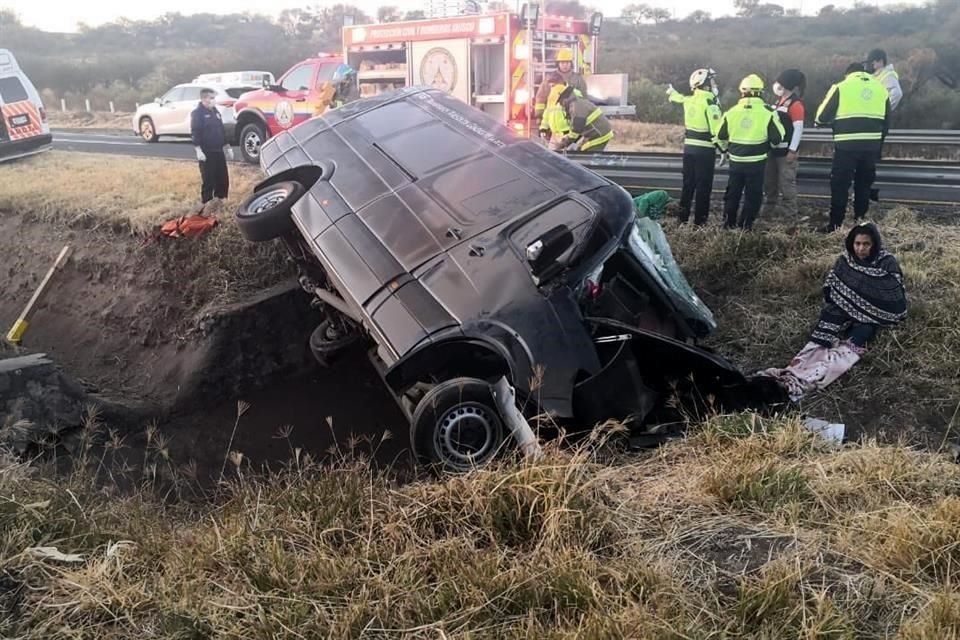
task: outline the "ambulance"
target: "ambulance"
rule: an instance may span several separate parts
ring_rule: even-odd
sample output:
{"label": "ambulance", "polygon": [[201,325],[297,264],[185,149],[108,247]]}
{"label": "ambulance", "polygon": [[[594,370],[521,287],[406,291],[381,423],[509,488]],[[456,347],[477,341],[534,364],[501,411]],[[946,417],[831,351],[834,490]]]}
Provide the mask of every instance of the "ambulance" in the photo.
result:
{"label": "ambulance", "polygon": [[0,161],[11,160],[51,149],[52,138],[47,121],[47,114],[36,89],[21,69],[12,53],[5,49],[0,49],[0,119]]}
{"label": "ambulance", "polygon": [[502,3],[469,2],[446,3],[426,20],[344,26],[343,31],[343,55],[347,63],[357,71],[360,95],[366,97],[405,86],[431,86],[447,92],[502,122],[520,135],[528,135],[532,127],[533,103],[538,87],[556,68],[556,55],[563,50],[571,51],[575,70],[585,76],[590,99],[608,115],[628,116],[635,111],[627,102],[628,79],[625,74],[596,74],[602,14],[594,12],[587,20],[541,13],[538,3],[524,4],[519,12],[508,11]]}

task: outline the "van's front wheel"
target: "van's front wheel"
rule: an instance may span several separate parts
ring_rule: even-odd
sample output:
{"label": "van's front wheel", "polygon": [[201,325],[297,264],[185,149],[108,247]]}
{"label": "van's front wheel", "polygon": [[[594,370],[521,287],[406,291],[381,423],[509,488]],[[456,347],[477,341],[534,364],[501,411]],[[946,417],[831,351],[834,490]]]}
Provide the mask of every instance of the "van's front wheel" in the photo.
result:
{"label": "van's front wheel", "polygon": [[437,385],[425,394],[414,411],[411,427],[411,444],[419,462],[445,471],[460,473],[485,465],[495,458],[504,444],[505,428],[489,384],[482,380],[474,378],[455,378]]}

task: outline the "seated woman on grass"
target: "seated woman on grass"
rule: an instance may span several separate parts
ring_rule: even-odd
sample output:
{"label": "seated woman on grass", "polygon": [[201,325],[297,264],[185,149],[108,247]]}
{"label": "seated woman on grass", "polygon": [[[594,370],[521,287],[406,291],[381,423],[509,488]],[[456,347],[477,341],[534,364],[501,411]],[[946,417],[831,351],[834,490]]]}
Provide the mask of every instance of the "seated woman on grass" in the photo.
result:
{"label": "seated woman on grass", "polygon": [[797,401],[811,391],[825,388],[857,363],[880,328],[894,326],[906,317],[907,305],[902,272],[895,257],[883,249],[881,233],[873,223],[860,223],[847,234],[845,254],[841,255],[824,282],[823,291],[825,303],[809,341],[793,359],[786,369],[768,369],[760,373],[775,378],[785,387],[793,401]]}

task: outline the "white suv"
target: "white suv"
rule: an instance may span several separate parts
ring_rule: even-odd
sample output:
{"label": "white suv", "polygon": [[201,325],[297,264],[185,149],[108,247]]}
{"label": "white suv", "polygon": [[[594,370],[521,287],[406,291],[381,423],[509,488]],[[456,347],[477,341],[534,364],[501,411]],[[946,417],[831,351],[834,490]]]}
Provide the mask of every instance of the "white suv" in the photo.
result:
{"label": "white suv", "polygon": [[147,142],[156,142],[160,136],[190,136],[191,113],[199,104],[201,91],[205,89],[216,91],[216,105],[222,117],[227,141],[234,143],[236,123],[233,106],[239,96],[259,87],[252,86],[201,84],[190,83],[175,86],[155,102],[140,106],[133,117],[132,122],[134,132]]}

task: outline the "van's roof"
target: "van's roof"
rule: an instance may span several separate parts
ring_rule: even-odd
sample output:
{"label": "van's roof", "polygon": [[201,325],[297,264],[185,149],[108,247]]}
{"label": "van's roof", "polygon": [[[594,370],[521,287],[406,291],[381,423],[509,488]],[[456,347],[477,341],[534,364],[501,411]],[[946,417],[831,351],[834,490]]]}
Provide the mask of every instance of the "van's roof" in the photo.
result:
{"label": "van's roof", "polygon": [[[546,211],[556,212],[563,223],[579,224],[590,218],[592,231],[578,243],[602,237],[617,243],[633,219],[633,201],[620,187],[528,139],[518,137],[496,119],[440,90],[412,87],[354,101],[272,138],[261,148],[261,161],[269,176],[303,166],[322,168],[322,176],[291,209],[297,228],[350,296],[366,309],[398,356],[435,331],[468,318],[491,317],[512,300],[539,300],[526,263],[508,256],[516,247],[504,235],[509,227],[531,225]],[[387,322],[385,315],[400,312],[400,303],[410,310],[410,321]],[[471,255],[475,243],[491,258],[480,264]],[[551,215],[543,223],[555,224],[558,218]],[[398,286],[397,299],[386,300]]]}
{"label": "van's roof", "polygon": [[0,48],[0,74],[9,75],[20,72],[20,67],[14,55],[9,50]]}

